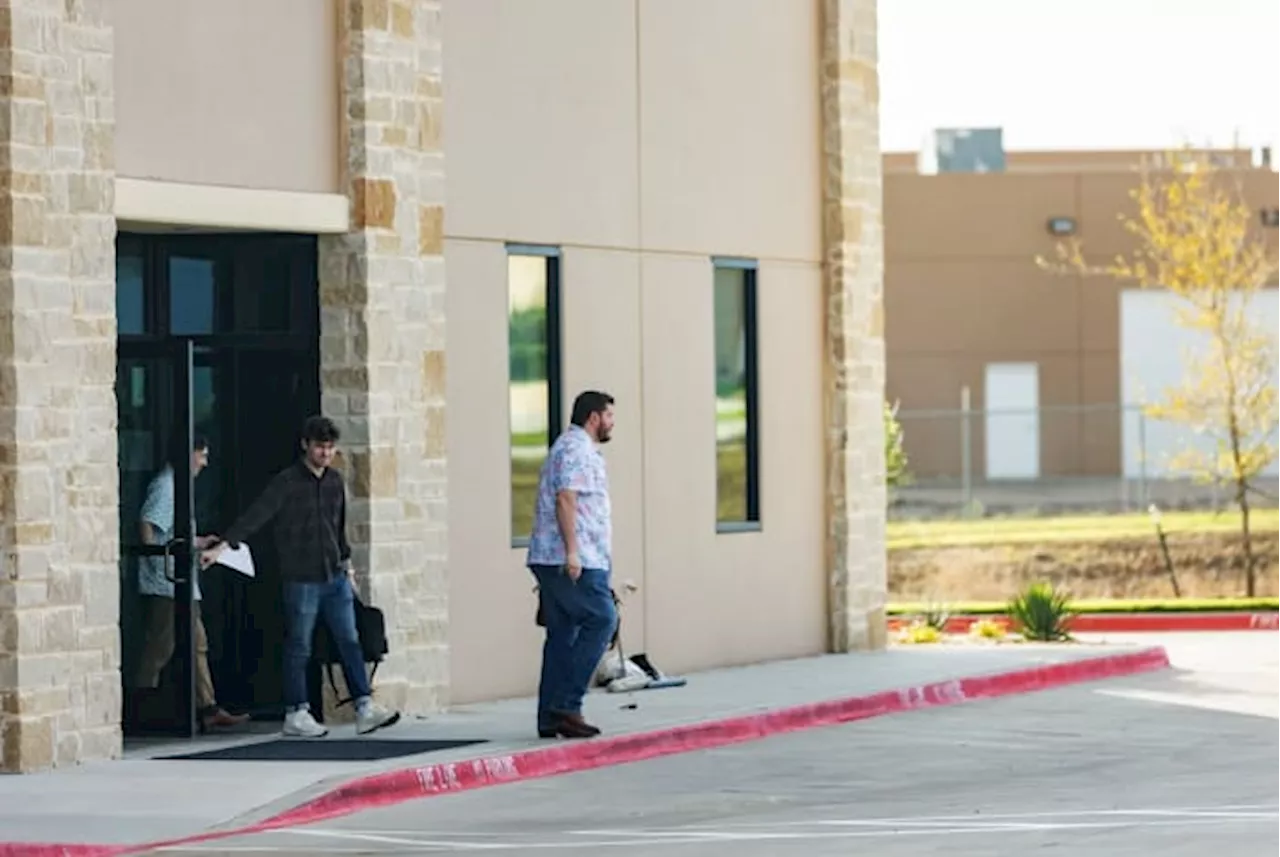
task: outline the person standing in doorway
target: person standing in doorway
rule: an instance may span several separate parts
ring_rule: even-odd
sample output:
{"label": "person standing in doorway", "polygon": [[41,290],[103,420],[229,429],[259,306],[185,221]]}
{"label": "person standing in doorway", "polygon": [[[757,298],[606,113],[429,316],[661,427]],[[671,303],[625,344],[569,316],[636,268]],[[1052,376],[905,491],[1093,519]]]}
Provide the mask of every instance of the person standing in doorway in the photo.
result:
{"label": "person standing in doorway", "polygon": [[613,397],[601,391],[584,391],[574,401],[570,426],[554,441],[540,472],[527,564],[537,581],[545,632],[537,712],[539,737],[591,738],[601,732],[582,717],[582,705],[593,674],[606,651],[616,626],[617,616],[610,584],[612,522],[606,467],[598,446],[610,441],[614,424]]}
{"label": "person standing in doorway", "polygon": [[[175,649],[174,616],[175,585],[165,564],[172,558],[163,556],[144,556],[139,558],[138,584],[143,606],[145,640],[139,663],[137,682],[139,687],[150,689],[158,687],[161,673],[172,657]],[[175,437],[170,445],[168,462],[150,481],[140,513],[139,527],[142,543],[149,545],[165,545],[173,539],[175,512],[175,465],[182,455],[190,455],[189,469],[193,483],[209,462],[209,444],[205,437],[197,435],[188,450],[186,437]],[[193,598],[191,618],[195,653],[195,691],[198,714],[205,729],[240,725],[250,719],[246,714],[233,715],[218,705],[208,661],[208,641],[200,609],[202,598],[198,573],[193,564],[192,575]],[[203,549],[217,537],[211,536],[195,536],[195,549]],[[197,534],[198,530],[193,520],[190,532]]]}
{"label": "person standing in doorway", "polygon": [[334,422],[320,415],[307,418],[302,430],[302,454],[296,463],[277,474],[261,495],[225,533],[224,540],[206,549],[201,556],[202,566],[213,564],[228,546],[235,547],[272,521],[283,583],[286,630],[284,651],[285,735],[320,739],[329,731],[317,722],[309,709],[306,676],[316,622],[321,613],[338,648],[347,688],[355,704],[357,734],[366,734],[397,723],[401,714],[374,703],[355,622],[351,549],[346,536],[346,498],[343,478],[332,466],[340,434]]}

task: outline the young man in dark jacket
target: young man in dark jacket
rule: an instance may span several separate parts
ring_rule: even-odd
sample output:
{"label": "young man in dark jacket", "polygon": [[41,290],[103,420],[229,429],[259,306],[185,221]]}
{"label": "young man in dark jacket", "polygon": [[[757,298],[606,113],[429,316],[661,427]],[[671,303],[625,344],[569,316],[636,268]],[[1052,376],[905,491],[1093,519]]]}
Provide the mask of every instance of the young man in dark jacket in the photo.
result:
{"label": "young man in dark jacket", "polygon": [[214,563],[228,546],[234,547],[272,521],[284,588],[286,635],[284,650],[285,735],[316,738],[326,736],[328,730],[316,722],[307,704],[306,671],[316,621],[321,612],[340,653],[345,680],[355,705],[357,733],[366,734],[398,722],[400,714],[374,703],[355,624],[350,546],[345,533],[346,496],[342,476],[331,467],[340,435],[332,420],[314,415],[303,425],[301,458],[276,476],[263,493],[225,533],[223,541],[203,551],[200,562],[204,568]]}

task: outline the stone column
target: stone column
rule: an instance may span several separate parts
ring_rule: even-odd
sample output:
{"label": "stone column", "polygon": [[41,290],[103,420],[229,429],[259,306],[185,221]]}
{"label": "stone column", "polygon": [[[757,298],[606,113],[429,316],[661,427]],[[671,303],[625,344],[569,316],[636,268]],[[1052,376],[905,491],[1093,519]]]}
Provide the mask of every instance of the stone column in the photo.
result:
{"label": "stone column", "polygon": [[322,239],[320,248],[321,332],[321,378],[324,411],[341,426],[350,495],[349,524],[363,595],[386,613],[391,654],[376,676],[378,699],[415,714],[438,709],[448,701],[447,494],[445,452],[445,273],[443,257],[444,169],[440,130],[442,98],[441,0],[342,0],[342,23],[344,178],[351,203],[351,233]]}
{"label": "stone column", "polygon": [[829,578],[830,644],[833,652],[882,648],[885,643],[886,558],[885,545],[886,500],[882,405],[884,395],[882,169],[878,131],[877,0],[822,0],[821,82],[823,166],[824,289],[827,315],[826,364],[827,557]]}
{"label": "stone column", "polygon": [[118,756],[121,749],[118,608],[118,545],[115,362],[113,40],[105,0],[48,3],[44,0],[11,0],[0,6],[0,313],[0,771],[32,771],[80,761]]}

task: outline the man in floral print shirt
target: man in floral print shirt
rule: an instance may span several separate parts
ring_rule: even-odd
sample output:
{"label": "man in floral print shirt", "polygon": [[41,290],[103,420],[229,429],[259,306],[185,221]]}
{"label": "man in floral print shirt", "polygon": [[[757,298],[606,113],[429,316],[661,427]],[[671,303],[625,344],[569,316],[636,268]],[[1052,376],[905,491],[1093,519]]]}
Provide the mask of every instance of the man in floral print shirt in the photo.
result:
{"label": "man in floral print shirt", "polygon": [[609,442],[614,423],[613,398],[602,391],[585,391],[575,399],[570,427],[554,442],[541,469],[527,562],[539,585],[540,607],[546,630],[538,701],[537,724],[540,737],[589,738],[601,732],[583,719],[582,704],[592,676],[614,633],[617,617],[610,586],[612,523],[606,466],[597,446]]}

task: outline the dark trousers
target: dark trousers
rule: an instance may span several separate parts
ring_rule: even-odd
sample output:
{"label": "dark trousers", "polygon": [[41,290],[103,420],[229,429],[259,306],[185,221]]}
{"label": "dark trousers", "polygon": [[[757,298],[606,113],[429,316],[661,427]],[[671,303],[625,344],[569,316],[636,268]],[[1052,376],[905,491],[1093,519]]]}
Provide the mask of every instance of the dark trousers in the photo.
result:
{"label": "dark trousers", "polygon": [[562,567],[554,566],[532,566],[530,570],[538,581],[541,610],[545,624],[545,636],[539,689],[537,718],[539,728],[551,728],[555,714],[579,714],[593,674],[606,651],[616,627],[617,615],[610,588],[610,573],[606,570],[584,568],[578,581],[572,581]]}

